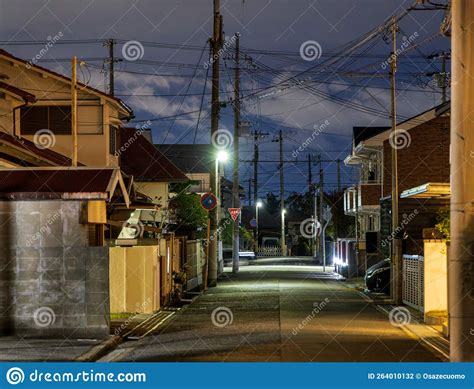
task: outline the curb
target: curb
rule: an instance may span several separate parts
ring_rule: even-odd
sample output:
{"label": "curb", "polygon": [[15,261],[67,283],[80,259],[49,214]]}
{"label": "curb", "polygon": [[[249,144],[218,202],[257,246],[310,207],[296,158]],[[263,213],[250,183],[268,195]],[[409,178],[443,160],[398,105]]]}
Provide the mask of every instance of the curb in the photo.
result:
{"label": "curb", "polygon": [[115,335],[110,337],[75,359],[76,362],[92,362],[96,361],[117,347],[124,340],[119,336]]}

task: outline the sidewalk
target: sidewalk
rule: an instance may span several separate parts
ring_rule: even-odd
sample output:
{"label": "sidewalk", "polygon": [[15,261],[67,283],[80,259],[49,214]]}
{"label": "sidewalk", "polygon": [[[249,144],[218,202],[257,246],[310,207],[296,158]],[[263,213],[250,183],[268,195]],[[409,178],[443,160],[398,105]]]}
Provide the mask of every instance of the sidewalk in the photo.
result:
{"label": "sidewalk", "polygon": [[13,361],[74,361],[79,357],[89,351],[100,343],[104,340],[86,340],[64,339],[38,339],[10,337],[0,337],[0,361],[4,362]]}
{"label": "sidewalk", "polygon": [[[444,335],[442,326],[438,325],[431,325],[424,322],[423,314],[419,311],[409,306],[403,305],[403,309],[407,310],[409,315],[405,323],[399,326],[411,336],[416,338],[426,347],[436,352],[442,360],[449,361],[449,339]],[[377,309],[388,317],[390,317],[391,312],[395,312],[398,308],[396,306],[388,304],[388,296],[384,294],[368,292],[365,289],[365,284],[362,278],[354,278],[346,282],[347,287],[355,289],[363,296],[373,301]]]}

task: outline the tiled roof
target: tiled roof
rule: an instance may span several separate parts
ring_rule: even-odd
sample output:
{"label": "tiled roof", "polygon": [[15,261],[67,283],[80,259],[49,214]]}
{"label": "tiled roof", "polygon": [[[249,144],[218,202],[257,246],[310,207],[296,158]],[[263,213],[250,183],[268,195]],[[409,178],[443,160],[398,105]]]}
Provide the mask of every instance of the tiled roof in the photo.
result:
{"label": "tiled roof", "polygon": [[[19,138],[4,132],[0,132],[0,145],[6,145],[10,147],[15,148],[27,154],[35,156],[39,159],[48,162],[52,165],[61,166],[71,166],[71,159],[64,156],[50,149],[38,148],[35,143],[24,138]],[[11,156],[15,159],[14,163],[18,163],[20,165],[29,165],[32,163],[21,163],[24,161],[18,160],[19,156]],[[7,151],[3,150],[3,154],[8,154],[8,149]]]}
{"label": "tiled roof", "polygon": [[[17,57],[6,51],[0,48],[0,55],[8,58],[22,63],[32,68],[35,68],[45,73],[48,73],[64,80],[70,83],[71,79],[61,74],[51,70],[43,67],[36,64],[32,64],[25,60],[21,58]],[[129,112],[129,117],[133,117],[133,112],[122,100],[115,97],[104,92],[89,86],[78,81],[77,85],[82,87],[94,93],[107,98],[116,102],[127,111]]]}
{"label": "tiled roof", "polygon": [[120,159],[120,167],[125,174],[133,176],[135,182],[181,182],[189,180],[184,173],[140,133],[140,131],[133,128],[122,128],[120,136],[121,139],[119,151]]}
{"label": "tiled roof", "polygon": [[0,198],[5,199],[30,199],[85,198],[87,197],[78,195],[85,192],[93,195],[87,198],[102,198],[107,199],[111,195],[117,184],[120,173],[117,169],[106,168],[104,169],[95,168],[73,167],[68,168],[60,167],[27,168],[0,169]]}

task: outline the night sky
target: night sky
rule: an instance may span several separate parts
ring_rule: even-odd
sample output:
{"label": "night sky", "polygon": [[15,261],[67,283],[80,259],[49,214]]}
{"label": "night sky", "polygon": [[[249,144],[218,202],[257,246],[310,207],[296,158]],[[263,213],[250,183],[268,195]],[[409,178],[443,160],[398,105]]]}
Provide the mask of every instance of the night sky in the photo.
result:
{"label": "night sky", "polygon": [[[251,122],[253,129],[271,134],[261,139],[259,197],[270,191],[278,192],[279,178],[275,161],[278,157],[278,144],[271,141],[281,128],[284,135],[286,194],[307,189],[307,164],[296,162],[306,160],[308,153],[319,154],[326,160],[344,159],[350,151],[352,126],[389,125],[390,97],[387,60],[391,49],[390,36],[382,33],[347,56],[347,50],[365,34],[380,25],[393,14],[401,15],[415,1],[369,0],[358,1],[342,0],[221,0],[225,35],[231,41],[234,33],[239,32],[242,55],[242,119]],[[210,73],[205,87],[209,49],[207,42],[212,32],[212,0],[151,0],[147,1],[107,0],[86,1],[0,0],[0,27],[2,48],[26,59],[33,58],[44,45],[44,41],[59,34],[62,38],[39,60],[39,64],[65,74],[70,72],[69,58],[74,54],[86,62],[80,73],[81,80],[101,90],[107,87],[103,64],[108,51],[100,41],[111,38],[118,40],[114,53],[120,62],[116,63],[116,94],[135,110],[137,125],[151,118],[154,143],[209,143],[210,121]],[[427,59],[428,55],[440,50],[449,50],[449,39],[438,33],[444,11],[410,11],[401,21],[397,48],[407,41],[408,46],[402,49],[397,78],[398,113],[401,120],[440,104],[440,90],[429,73],[440,71],[440,61]],[[234,65],[233,45],[221,54],[221,100],[229,104],[221,112],[221,128],[233,129],[231,99],[233,91],[232,81]],[[144,48],[141,59],[132,61],[122,57],[123,42],[137,40]],[[318,42],[318,58],[301,58],[300,46],[309,41]],[[326,190],[334,189],[336,177],[335,163],[325,163]],[[249,161],[253,158],[253,140],[243,137],[240,160]],[[328,123],[305,150],[295,158],[295,150],[324,122]],[[253,174],[251,162],[241,162],[241,184]],[[344,167],[342,181],[345,186],[355,182],[356,177],[353,170]],[[225,173],[230,177],[232,164],[227,164]]]}

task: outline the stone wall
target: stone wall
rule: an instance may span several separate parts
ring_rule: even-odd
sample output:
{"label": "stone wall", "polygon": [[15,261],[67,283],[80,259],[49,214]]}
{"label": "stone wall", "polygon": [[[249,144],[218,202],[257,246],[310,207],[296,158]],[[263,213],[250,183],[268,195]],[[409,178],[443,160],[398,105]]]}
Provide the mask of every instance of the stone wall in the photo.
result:
{"label": "stone wall", "polygon": [[23,336],[42,337],[99,338],[109,334],[109,308],[108,247],[88,247],[88,226],[79,223],[82,201],[41,200],[43,201],[0,201],[0,333]]}

